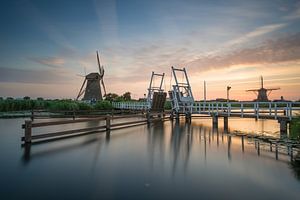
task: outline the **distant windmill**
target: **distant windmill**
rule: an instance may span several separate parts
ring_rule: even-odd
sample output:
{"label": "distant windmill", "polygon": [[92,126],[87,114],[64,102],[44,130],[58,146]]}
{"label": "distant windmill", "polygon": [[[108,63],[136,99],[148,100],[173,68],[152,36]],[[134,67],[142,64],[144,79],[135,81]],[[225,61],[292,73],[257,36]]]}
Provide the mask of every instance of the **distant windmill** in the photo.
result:
{"label": "distant windmill", "polygon": [[98,51],[96,52],[97,56],[97,59],[99,71],[99,73],[97,72],[89,73],[89,74],[84,76],[85,78],[80,90],[76,99],[77,101],[84,93],[82,100],[87,101],[93,101],[102,100],[103,98],[101,90],[101,85],[101,83],[103,88],[104,92],[104,95],[106,95],[106,91],[103,79],[104,73],[104,69],[102,65],[101,67]]}
{"label": "distant windmill", "polygon": [[261,88],[259,89],[255,89],[245,90],[248,92],[253,92],[257,95],[257,99],[255,99],[255,101],[259,101],[264,102],[269,101],[268,97],[273,90],[277,90],[281,89],[279,87],[277,88],[264,88],[263,77],[263,76],[260,77],[261,81]]}

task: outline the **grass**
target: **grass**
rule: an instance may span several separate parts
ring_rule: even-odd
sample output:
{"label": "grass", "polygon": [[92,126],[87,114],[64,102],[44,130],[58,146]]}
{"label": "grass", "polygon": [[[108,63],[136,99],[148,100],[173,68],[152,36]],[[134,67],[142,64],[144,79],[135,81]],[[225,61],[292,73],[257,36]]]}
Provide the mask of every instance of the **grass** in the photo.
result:
{"label": "grass", "polygon": [[298,139],[296,140],[300,141],[300,116],[298,116],[292,120],[290,126],[291,127],[290,132],[290,137],[294,139]]}

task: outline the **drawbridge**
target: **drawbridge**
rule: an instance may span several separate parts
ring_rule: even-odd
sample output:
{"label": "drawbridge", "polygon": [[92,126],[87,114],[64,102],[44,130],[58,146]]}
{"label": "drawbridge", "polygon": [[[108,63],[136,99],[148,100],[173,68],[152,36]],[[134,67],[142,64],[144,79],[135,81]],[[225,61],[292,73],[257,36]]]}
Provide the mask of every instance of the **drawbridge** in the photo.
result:
{"label": "drawbridge", "polygon": [[[192,108],[194,103],[194,99],[191,88],[188,78],[187,73],[185,68],[181,69],[175,68],[172,65],[172,74],[174,78],[176,84],[172,85],[172,90],[169,91],[169,95],[172,107],[172,111],[176,113],[192,114]],[[182,79],[180,83],[178,76],[180,72],[182,76]]]}

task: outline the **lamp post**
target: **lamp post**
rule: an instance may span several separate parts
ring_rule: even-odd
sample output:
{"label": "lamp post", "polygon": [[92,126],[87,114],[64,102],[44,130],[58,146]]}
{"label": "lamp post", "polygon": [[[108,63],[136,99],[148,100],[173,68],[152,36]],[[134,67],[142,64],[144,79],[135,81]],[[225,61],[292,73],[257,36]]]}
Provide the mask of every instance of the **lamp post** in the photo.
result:
{"label": "lamp post", "polygon": [[231,86],[227,86],[227,102],[229,102],[229,92],[231,88]]}

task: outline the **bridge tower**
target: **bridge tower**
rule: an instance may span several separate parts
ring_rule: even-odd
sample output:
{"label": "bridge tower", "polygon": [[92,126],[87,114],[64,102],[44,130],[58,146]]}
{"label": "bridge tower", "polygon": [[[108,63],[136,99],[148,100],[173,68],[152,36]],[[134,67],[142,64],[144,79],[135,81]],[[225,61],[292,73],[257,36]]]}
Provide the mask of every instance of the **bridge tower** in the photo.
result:
{"label": "bridge tower", "polygon": [[[172,65],[172,73],[174,77],[175,83],[175,85],[172,85],[172,89],[173,90],[169,91],[169,96],[171,101],[173,113],[174,111],[176,114],[183,113],[189,116],[192,112],[192,107],[194,103],[194,99],[191,88],[188,78],[187,73],[185,68],[181,69],[175,68]],[[180,72],[182,76],[182,78],[181,82],[179,82],[178,75]]]}
{"label": "bridge tower", "polygon": [[[153,72],[152,73],[150,83],[149,85],[147,98],[148,106],[149,111],[156,111],[160,112],[164,110],[164,106],[166,99],[166,95],[167,95],[162,88],[162,86],[164,79],[164,73],[160,74]],[[155,80],[158,81],[158,84],[155,84]]]}

